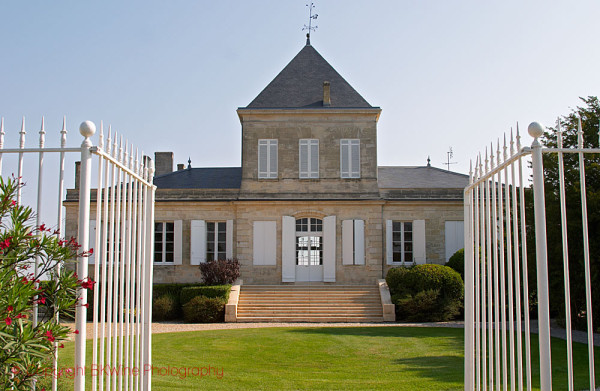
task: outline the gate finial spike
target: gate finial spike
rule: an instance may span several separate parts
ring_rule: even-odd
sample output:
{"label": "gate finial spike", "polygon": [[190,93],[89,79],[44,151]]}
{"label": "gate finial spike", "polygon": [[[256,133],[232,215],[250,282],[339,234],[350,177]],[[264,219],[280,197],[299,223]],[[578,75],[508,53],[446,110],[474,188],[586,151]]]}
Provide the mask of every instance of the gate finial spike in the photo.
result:
{"label": "gate finial spike", "polygon": [[493,169],[494,165],[494,160],[495,156],[494,155],[493,142],[491,142],[490,145],[490,169]]}
{"label": "gate finial spike", "polygon": [[60,132],[61,134],[61,147],[64,148],[66,147],[66,136],[67,132],[66,127],[66,116],[63,116],[63,124],[62,128]]}
{"label": "gate finial spike", "polygon": [[139,152],[137,147],[136,147],[135,164],[134,168],[134,172],[139,175]]}
{"label": "gate finial spike", "polygon": [[485,173],[487,173],[488,169],[488,162],[489,164],[488,153],[487,147],[486,145],[485,156]]}
{"label": "gate finial spike", "polygon": [[133,163],[134,165],[134,147],[132,142],[130,149],[129,169],[130,168],[132,171],[134,168]]}
{"label": "gate finial spike", "polygon": [[503,148],[503,155],[504,161],[506,161],[508,156],[508,151],[507,142],[506,133],[504,133]]}
{"label": "gate finial spike", "polygon": [[114,158],[118,159],[118,132],[116,131],[115,130],[113,144],[113,149],[112,153]]}
{"label": "gate finial spike", "polygon": [[43,115],[42,118],[40,130],[39,135],[40,135],[39,140],[39,144],[40,148],[43,148],[45,143],[45,120]]}
{"label": "gate finial spike", "polygon": [[517,151],[520,151],[521,149],[521,144],[520,142],[521,136],[520,137],[519,125],[517,121],[516,128],[516,135]]}
{"label": "gate finial spike", "polygon": [[103,149],[104,145],[104,141],[103,124],[103,120],[101,120],[100,123],[99,139],[98,144],[99,148]]}
{"label": "gate finial spike", "polygon": [[25,133],[26,135],[25,126],[25,118],[23,115],[22,120],[22,124],[20,132],[19,131],[20,137],[20,147],[21,149],[24,148],[25,144]]}
{"label": "gate finial spike", "polygon": [[469,172],[469,181],[471,185],[473,182],[473,163],[472,159],[470,159]]}
{"label": "gate finial spike", "polygon": [[498,167],[501,164],[501,160],[500,140],[498,136],[497,143],[497,156],[496,154],[497,162]]}
{"label": "gate finial spike", "polygon": [[562,131],[560,118],[558,118],[557,123],[557,146],[558,148],[562,148],[563,144],[562,135]]}
{"label": "gate finial spike", "polygon": [[513,133],[513,129],[511,126],[510,137],[510,155],[512,156],[514,153],[514,140]]}
{"label": "gate finial spike", "polygon": [[111,155],[112,147],[112,126],[110,123],[108,129],[107,145],[106,151],[109,156]]}
{"label": "gate finial spike", "polygon": [[4,134],[5,136],[4,127],[4,117],[1,117],[0,124],[0,149],[4,148],[3,147],[4,141]]}
{"label": "gate finial spike", "polygon": [[577,121],[577,142],[578,148],[583,148],[583,134],[581,120],[581,118],[582,117],[578,116]]}

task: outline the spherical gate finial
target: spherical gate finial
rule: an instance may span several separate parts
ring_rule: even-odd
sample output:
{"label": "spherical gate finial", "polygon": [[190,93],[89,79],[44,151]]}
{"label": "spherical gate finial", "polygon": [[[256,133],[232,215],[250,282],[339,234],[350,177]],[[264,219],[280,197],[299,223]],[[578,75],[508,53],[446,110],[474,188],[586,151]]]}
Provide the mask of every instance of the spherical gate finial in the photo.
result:
{"label": "spherical gate finial", "polygon": [[528,127],[528,132],[531,137],[536,138],[536,139],[540,137],[544,134],[545,128],[543,125],[538,122],[532,122]]}
{"label": "spherical gate finial", "polygon": [[81,123],[79,129],[81,135],[87,138],[88,138],[94,135],[96,131],[96,127],[94,123],[93,122],[88,120]]}

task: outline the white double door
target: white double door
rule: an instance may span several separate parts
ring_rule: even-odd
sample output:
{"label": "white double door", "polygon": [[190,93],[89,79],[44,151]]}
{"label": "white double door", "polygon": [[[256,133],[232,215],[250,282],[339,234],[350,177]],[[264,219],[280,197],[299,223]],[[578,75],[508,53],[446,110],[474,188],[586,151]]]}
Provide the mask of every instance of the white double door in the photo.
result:
{"label": "white double door", "polygon": [[323,281],[323,240],[322,236],[297,236],[296,245],[296,282],[318,282]]}

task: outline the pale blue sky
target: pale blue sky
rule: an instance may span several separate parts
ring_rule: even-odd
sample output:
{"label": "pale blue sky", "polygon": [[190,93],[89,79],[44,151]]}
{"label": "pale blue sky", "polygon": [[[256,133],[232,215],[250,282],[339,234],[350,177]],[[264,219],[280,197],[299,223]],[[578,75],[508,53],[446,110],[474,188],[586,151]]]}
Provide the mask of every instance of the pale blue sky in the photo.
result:
{"label": "pale blue sky", "polygon": [[[56,146],[63,114],[67,116],[71,147],[80,143],[76,126],[85,119],[108,122],[146,152],[174,150],[177,164],[191,157],[193,166],[240,166],[241,127],[235,109],[246,105],[262,90],[305,44],[306,2],[301,0],[269,1],[84,1],[5,1],[0,4],[0,116],[5,117],[7,143],[15,145],[22,115],[28,118],[28,130],[37,132],[42,114],[46,116],[49,143]],[[429,154],[434,165],[442,168],[449,146],[454,149],[455,171],[468,172],[468,160],[519,121],[523,131],[533,119],[547,124],[579,103],[579,96],[597,95],[600,88],[600,1],[507,1],[497,2],[453,1],[381,1],[315,0],[318,30],[311,37],[312,44],[370,104],[383,108],[379,124],[379,165],[424,165]],[[28,145],[36,145],[35,135],[30,135]]]}

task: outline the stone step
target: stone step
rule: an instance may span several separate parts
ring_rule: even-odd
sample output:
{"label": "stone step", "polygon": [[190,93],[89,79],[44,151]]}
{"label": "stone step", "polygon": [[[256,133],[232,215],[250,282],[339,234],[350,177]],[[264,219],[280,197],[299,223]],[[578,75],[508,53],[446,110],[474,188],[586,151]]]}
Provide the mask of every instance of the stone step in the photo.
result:
{"label": "stone step", "polygon": [[238,316],[297,316],[301,315],[310,316],[383,316],[382,311],[360,311],[338,310],[327,309],[325,310],[290,310],[286,311],[276,310],[246,310],[242,311],[238,310]]}
{"label": "stone step", "polygon": [[363,317],[359,316],[355,317],[342,316],[338,317],[334,316],[325,316],[321,317],[315,316],[286,316],[282,317],[276,316],[270,316],[266,317],[238,317],[237,322],[311,322],[313,323],[318,322],[331,323],[335,322],[346,323],[357,323],[361,322],[370,323],[383,322],[383,317]]}

